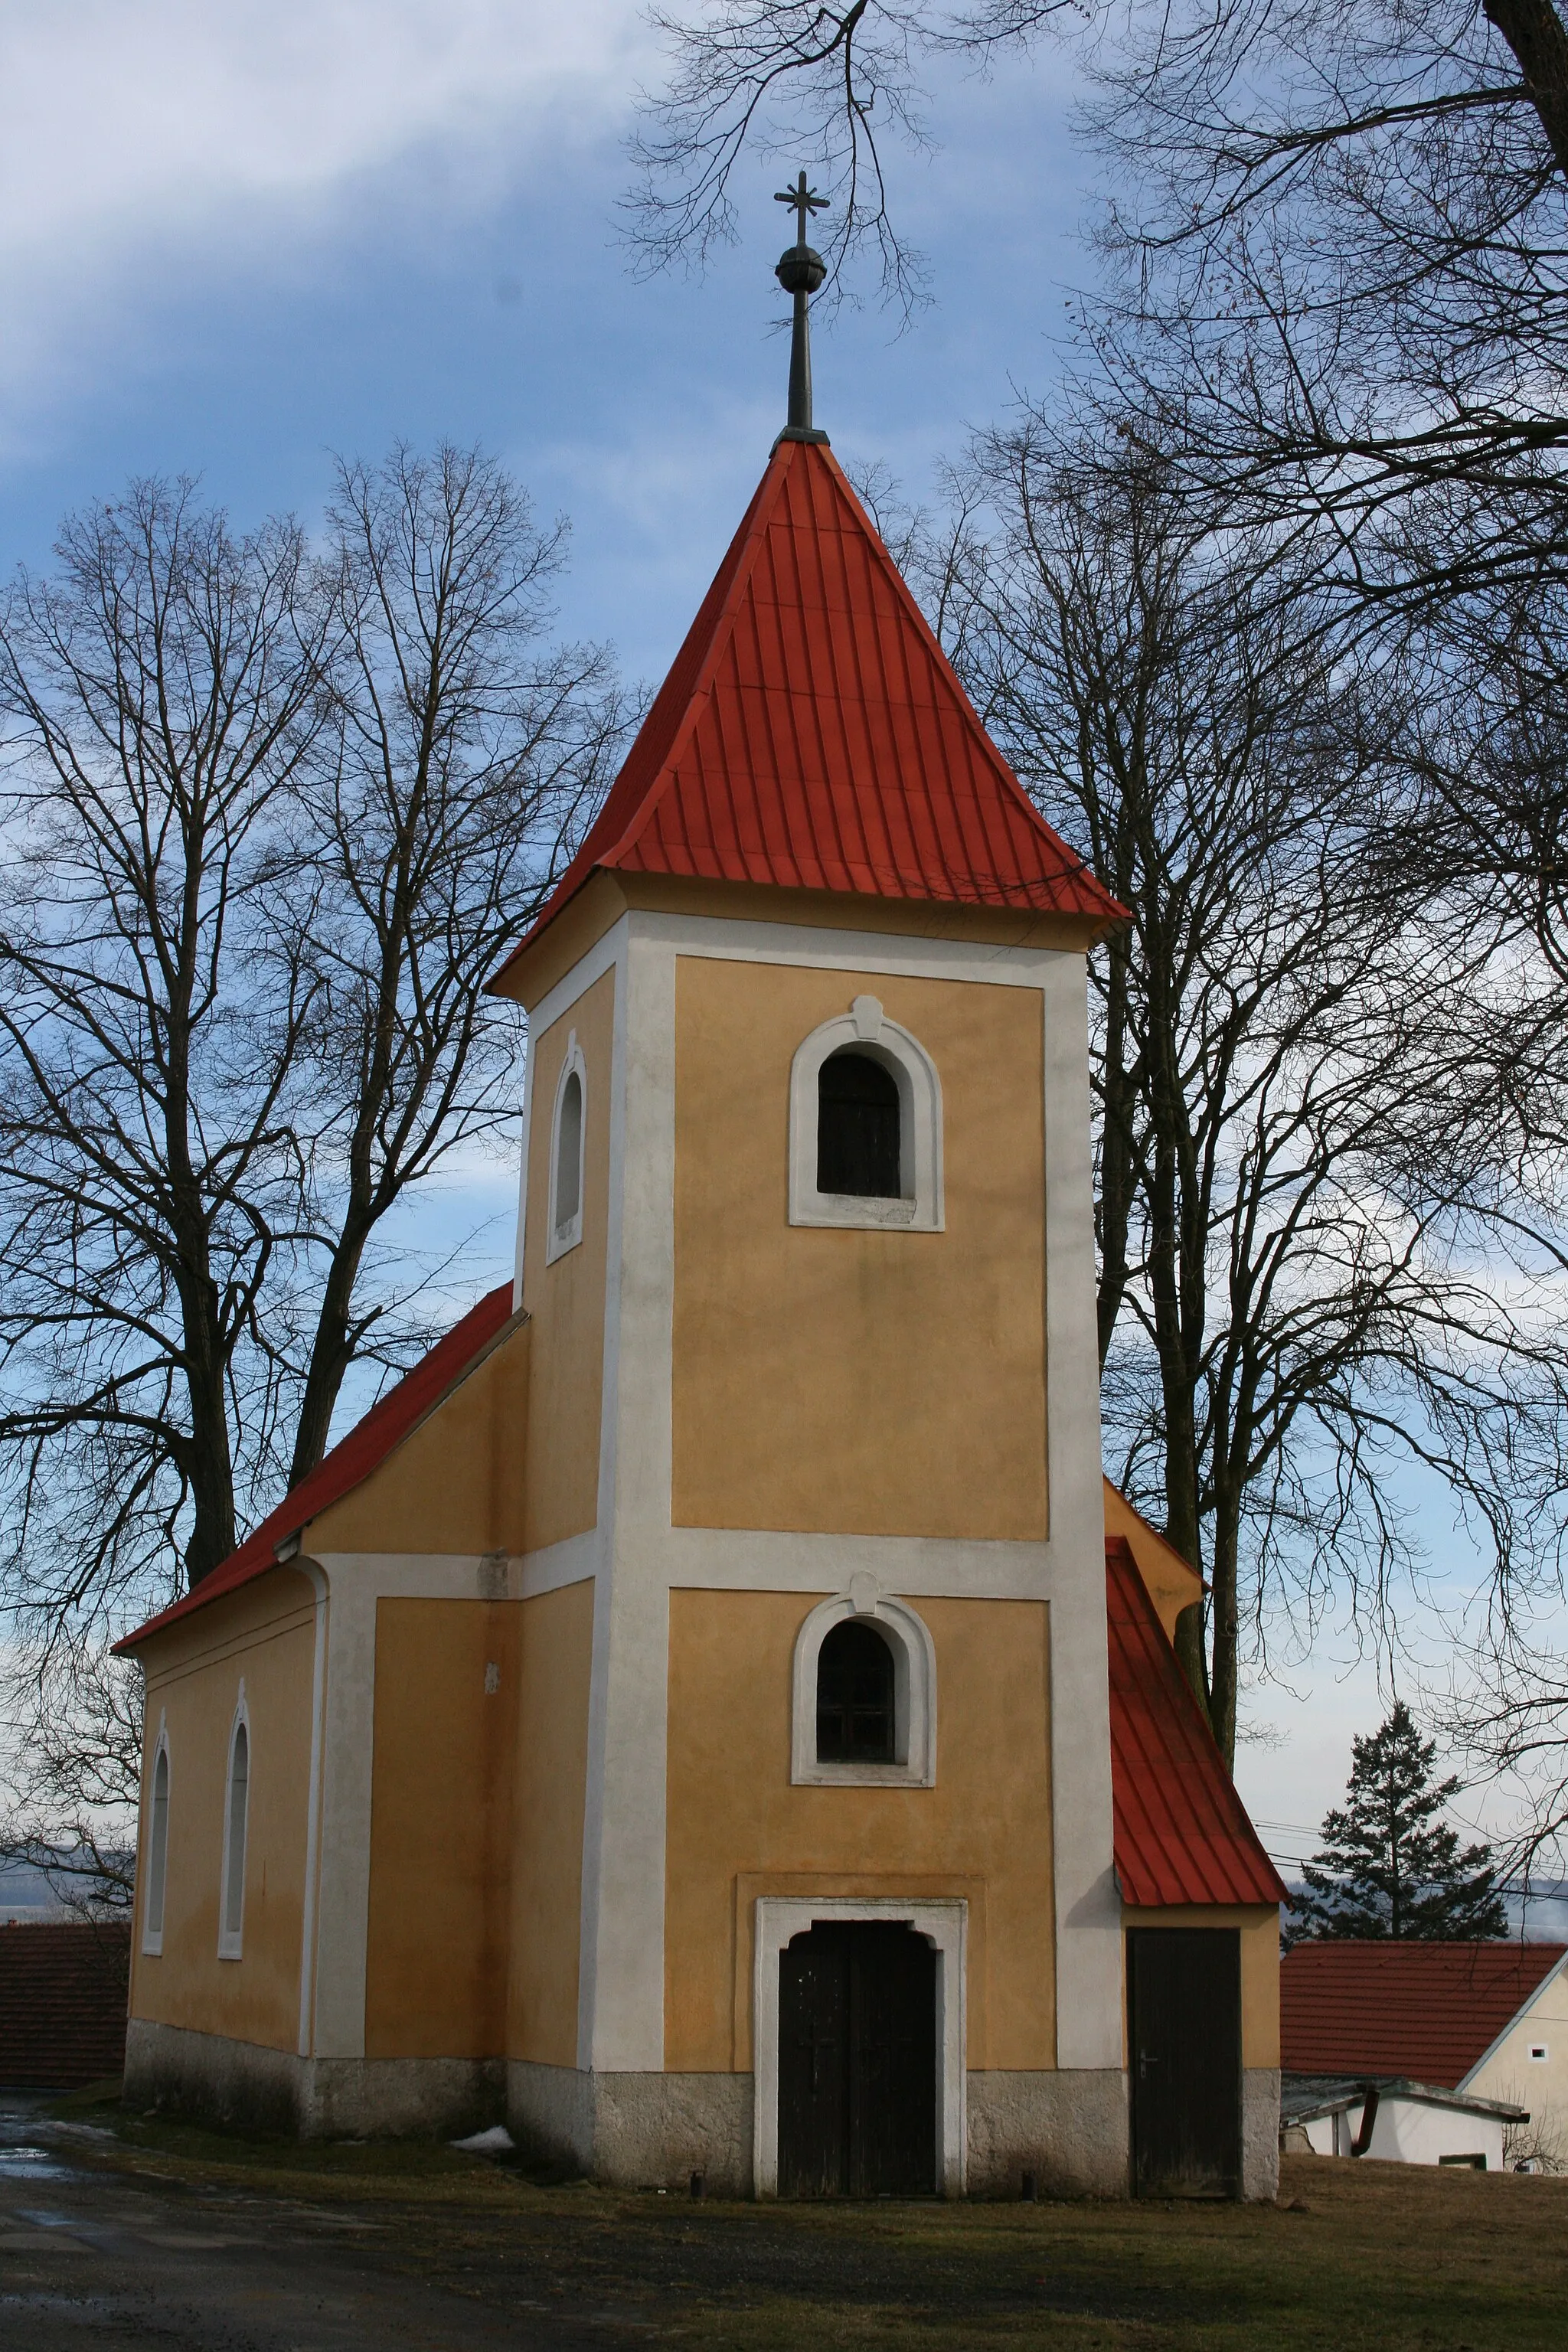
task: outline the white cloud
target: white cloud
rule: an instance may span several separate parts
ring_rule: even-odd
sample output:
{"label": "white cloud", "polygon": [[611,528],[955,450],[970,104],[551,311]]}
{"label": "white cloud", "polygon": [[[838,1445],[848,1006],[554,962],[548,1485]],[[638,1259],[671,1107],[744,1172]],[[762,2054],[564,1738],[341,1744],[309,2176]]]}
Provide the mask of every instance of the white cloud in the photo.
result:
{"label": "white cloud", "polygon": [[439,148],[447,202],[469,203],[508,179],[545,129],[552,142],[601,131],[624,114],[646,59],[647,37],[633,0],[37,0],[0,22],[0,362],[11,394],[29,405],[71,341],[101,341],[105,310],[123,310],[127,278],[204,268],[226,255],[251,263],[279,237],[306,237],[405,154]]}

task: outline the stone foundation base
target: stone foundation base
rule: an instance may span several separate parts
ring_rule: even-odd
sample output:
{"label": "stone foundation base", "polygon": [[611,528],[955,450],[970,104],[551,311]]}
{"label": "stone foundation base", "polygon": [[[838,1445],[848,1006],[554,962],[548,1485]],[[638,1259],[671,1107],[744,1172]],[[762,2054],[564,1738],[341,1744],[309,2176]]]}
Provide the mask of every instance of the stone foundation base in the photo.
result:
{"label": "stone foundation base", "polygon": [[1277,2196],[1279,2185],[1280,2076],[1279,2069],[1247,2069],[1243,2074],[1242,2195],[1247,2200],[1272,2200]]}
{"label": "stone foundation base", "polygon": [[[310,2059],[221,2036],[132,2019],[127,2033],[126,2102],[226,2126],[307,2138],[384,2136],[456,2137],[504,2118],[524,2154],[612,2186],[685,2189],[699,2171],[710,2195],[742,2198],[752,2194],[752,2079],[750,2074],[593,2073],[527,2062],[448,2059]],[[1028,2172],[1044,2196],[1127,2197],[1131,2177],[1128,2078],[1120,2070],[988,2071],[967,2074],[967,2193],[984,2198],[1016,2199]],[[1243,2095],[1243,2197],[1271,2200],[1278,2189],[1279,2075],[1273,2070],[1247,2069]]]}
{"label": "stone foundation base", "polygon": [[[508,2067],[508,2125],[521,2147],[537,2160],[554,2162],[609,2185],[686,2189],[692,2172],[701,2172],[710,2194],[747,2198],[752,2194],[752,2077],[740,2074],[593,2074],[514,2061]],[[984,2197],[1017,2198],[1025,2171],[1035,2173],[1041,2194],[1127,2196],[1129,2152],[1126,2077],[1110,2070],[1054,2073],[969,2073],[967,2193]]]}
{"label": "stone foundation base", "polygon": [[535,2159],[558,2164],[608,2186],[687,2189],[693,2172],[702,2173],[708,2194],[741,2198],[752,2194],[752,2081],[751,2074],[622,2073],[594,2073],[514,2060],[507,2067],[507,2121],[518,2146]]}
{"label": "stone foundation base", "polygon": [[1130,2131],[1127,2076],[1120,2070],[1075,2070],[972,2072],[968,2074],[968,2190],[973,2196],[1018,2198],[1025,2172],[1034,2174],[1041,2196],[1127,2198],[1130,2179]]}
{"label": "stone foundation base", "polygon": [[374,2137],[455,2137],[500,2121],[504,2103],[504,2062],[494,2059],[311,2059],[231,2038],[132,2018],[128,2026],[124,2081],[126,2102],[227,2126],[306,2138]]}

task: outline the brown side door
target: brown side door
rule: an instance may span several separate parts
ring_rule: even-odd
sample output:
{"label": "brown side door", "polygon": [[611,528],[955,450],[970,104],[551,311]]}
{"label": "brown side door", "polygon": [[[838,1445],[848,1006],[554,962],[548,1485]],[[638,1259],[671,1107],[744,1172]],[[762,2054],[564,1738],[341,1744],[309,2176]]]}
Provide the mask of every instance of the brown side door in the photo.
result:
{"label": "brown side door", "polygon": [[1134,2194],[1149,2196],[1239,2197],[1241,2185],[1241,2036],[1239,1936],[1237,1929],[1138,1929],[1127,1933],[1128,1990]]}

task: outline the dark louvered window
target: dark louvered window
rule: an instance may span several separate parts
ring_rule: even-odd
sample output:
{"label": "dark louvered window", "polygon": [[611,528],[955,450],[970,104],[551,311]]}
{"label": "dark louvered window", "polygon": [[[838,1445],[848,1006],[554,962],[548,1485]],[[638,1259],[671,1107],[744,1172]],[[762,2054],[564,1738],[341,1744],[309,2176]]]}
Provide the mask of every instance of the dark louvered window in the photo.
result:
{"label": "dark louvered window", "polygon": [[861,1197],[898,1198],[901,1191],[900,1160],[900,1118],[899,1090],[891,1072],[869,1055],[850,1049],[833,1054],[822,1065],[818,1080],[817,1192]]}
{"label": "dark louvered window", "polygon": [[832,1628],[822,1643],[817,1664],[817,1756],[820,1762],[891,1763],[894,1759],[894,1665],[889,1646],[871,1625],[853,1618]]}

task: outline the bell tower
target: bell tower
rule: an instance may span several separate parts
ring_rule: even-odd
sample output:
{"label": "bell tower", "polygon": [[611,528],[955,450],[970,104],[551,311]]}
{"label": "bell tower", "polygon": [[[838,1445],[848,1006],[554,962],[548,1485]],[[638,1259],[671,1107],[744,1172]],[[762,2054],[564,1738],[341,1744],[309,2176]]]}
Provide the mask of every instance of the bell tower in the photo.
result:
{"label": "bell tower", "polygon": [[573,1981],[544,1989],[528,1953],[546,1929],[524,1865],[512,1924],[513,2125],[604,2177],[639,2180],[701,2168],[712,2183],[768,2193],[824,2164],[789,2075],[801,2005],[879,1969],[913,2017],[912,2121],[888,2127],[948,2191],[1000,2183],[1020,2153],[1089,2188],[1125,2181],[1126,2103],[1111,1806],[1086,1029],[1086,951],[1121,911],[1036,812],[1000,757],[812,416],[807,302],[824,270],[805,239],[813,194],[794,190],[801,233],[778,268],[795,307],[787,425],[604,810],[532,930],[495,983],[528,1007],[531,1042],[516,1301],[531,1318],[523,1593],[575,1592],[586,1687]]}

